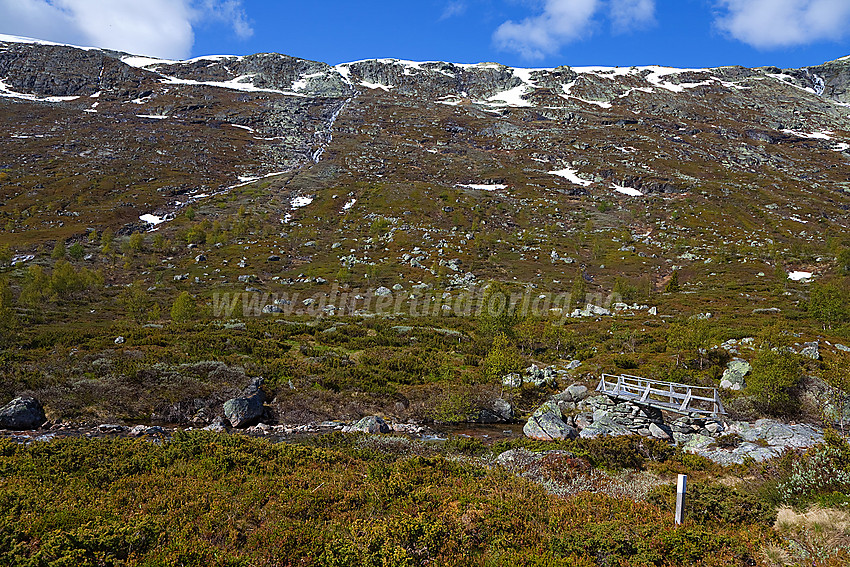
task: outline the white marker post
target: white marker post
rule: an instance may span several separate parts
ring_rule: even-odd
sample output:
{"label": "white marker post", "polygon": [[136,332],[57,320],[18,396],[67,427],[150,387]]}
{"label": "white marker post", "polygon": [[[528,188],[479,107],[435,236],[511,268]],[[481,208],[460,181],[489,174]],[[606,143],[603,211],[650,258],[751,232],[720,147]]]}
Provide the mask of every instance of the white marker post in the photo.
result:
{"label": "white marker post", "polygon": [[685,498],[687,481],[687,475],[679,474],[678,476],[677,491],[675,518],[675,525],[682,525],[684,518]]}

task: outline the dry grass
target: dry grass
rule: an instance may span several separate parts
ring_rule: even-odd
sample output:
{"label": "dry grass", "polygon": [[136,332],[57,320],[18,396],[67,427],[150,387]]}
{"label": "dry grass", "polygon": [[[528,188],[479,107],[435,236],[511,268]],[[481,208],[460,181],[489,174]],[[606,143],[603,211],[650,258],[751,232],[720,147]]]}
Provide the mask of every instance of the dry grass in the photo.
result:
{"label": "dry grass", "polygon": [[790,508],[780,508],[774,529],[785,541],[787,547],[773,546],[765,546],[762,553],[767,564],[775,567],[804,564],[819,567],[845,566],[850,562],[850,512],[841,510],[814,506],[805,512],[797,512]]}

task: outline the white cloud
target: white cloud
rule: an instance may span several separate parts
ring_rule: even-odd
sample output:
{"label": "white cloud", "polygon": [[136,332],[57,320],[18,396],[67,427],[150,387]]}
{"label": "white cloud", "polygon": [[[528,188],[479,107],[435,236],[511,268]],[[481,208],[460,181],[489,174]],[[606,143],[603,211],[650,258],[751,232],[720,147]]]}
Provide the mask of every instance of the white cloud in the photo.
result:
{"label": "white cloud", "polygon": [[850,3],[846,0],[718,0],[717,5],[719,11],[714,24],[732,37],[759,49],[769,49],[808,44],[824,40],[837,40],[847,36],[850,25]]}
{"label": "white cloud", "polygon": [[589,35],[591,21],[599,6],[598,0],[545,0],[543,14],[527,18],[518,23],[511,20],[504,22],[495,32],[493,37],[497,47],[504,50],[517,52],[527,59],[541,59],[545,56],[557,52],[562,45]]}
{"label": "white cloud", "polygon": [[66,43],[88,45],[159,57],[182,58],[189,56],[194,40],[193,26],[209,21],[228,22],[240,38],[248,38],[253,32],[239,0],[122,0],[0,0],[0,32]]}
{"label": "white cloud", "polygon": [[242,0],[203,0],[198,8],[195,9],[195,18],[200,21],[208,19],[232,24],[234,33],[241,39],[249,39],[254,33],[242,4]]}
{"label": "white cloud", "polygon": [[627,31],[636,27],[641,27],[653,24],[655,21],[655,0],[610,0],[610,16],[612,21],[612,25],[615,31]]}
{"label": "white cloud", "polygon": [[655,0],[544,0],[542,14],[526,18],[519,22],[505,21],[492,36],[497,47],[503,50],[519,52],[526,59],[539,59],[555,53],[564,45],[591,36],[594,26],[594,17],[601,12],[606,13],[615,32],[621,32],[654,23]]}
{"label": "white cloud", "polygon": [[468,7],[465,1],[461,0],[451,0],[446,5],[440,18],[440,20],[445,20],[457,16],[462,16],[466,12]]}

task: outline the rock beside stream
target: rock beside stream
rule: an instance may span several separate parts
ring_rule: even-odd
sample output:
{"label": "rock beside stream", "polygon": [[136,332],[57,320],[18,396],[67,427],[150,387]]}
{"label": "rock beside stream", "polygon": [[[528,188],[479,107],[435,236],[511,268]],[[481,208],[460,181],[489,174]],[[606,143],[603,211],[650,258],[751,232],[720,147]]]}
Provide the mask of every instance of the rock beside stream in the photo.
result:
{"label": "rock beside stream", "polygon": [[44,410],[40,402],[34,398],[30,397],[18,397],[8,403],[0,409],[0,428],[4,429],[19,430],[30,430],[37,429],[43,425],[46,421]]}
{"label": "rock beside stream", "polygon": [[243,391],[239,397],[228,400],[224,404],[223,410],[226,418],[234,428],[243,428],[257,423],[262,417],[264,412],[265,394],[261,388],[263,383],[263,378],[257,378]]}
{"label": "rock beside stream", "polygon": [[390,433],[392,430],[385,420],[377,416],[367,416],[352,425],[343,428],[343,432],[361,432],[373,434],[383,434]]}

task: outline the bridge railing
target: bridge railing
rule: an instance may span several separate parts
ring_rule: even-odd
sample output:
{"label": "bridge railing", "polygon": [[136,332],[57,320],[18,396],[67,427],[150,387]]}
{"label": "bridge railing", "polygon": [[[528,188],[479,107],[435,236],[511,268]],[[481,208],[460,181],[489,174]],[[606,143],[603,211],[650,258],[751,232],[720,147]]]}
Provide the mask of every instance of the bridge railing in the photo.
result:
{"label": "bridge railing", "polygon": [[617,375],[603,374],[596,390],[608,395],[654,406],[680,413],[695,413],[715,415],[722,415],[726,412],[716,388],[698,386],[655,380],[629,375]]}

